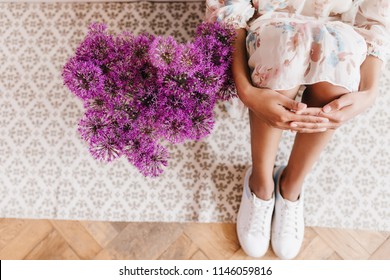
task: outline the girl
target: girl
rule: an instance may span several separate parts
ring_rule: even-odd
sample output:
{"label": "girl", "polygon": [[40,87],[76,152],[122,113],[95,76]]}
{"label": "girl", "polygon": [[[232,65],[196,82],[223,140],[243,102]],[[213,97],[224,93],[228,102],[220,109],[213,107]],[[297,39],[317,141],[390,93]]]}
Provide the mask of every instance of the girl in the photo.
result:
{"label": "girl", "polygon": [[[237,34],[232,69],[238,95],[243,104],[249,108],[251,139],[252,166],[248,169],[244,181],[244,188],[237,220],[237,234],[242,248],[249,256],[260,257],[267,251],[270,240],[275,254],[282,259],[293,259],[299,252],[304,234],[303,204],[304,196],[302,185],[305,177],[319,157],[337,127],[365,110],[373,104],[378,90],[378,84],[381,68],[388,57],[390,48],[390,0],[384,0],[249,0],[206,0],[206,19],[210,21],[223,21],[233,26]],[[287,166],[273,167],[281,133],[285,128],[297,132]],[[294,100],[301,86],[305,88],[301,103]]]}

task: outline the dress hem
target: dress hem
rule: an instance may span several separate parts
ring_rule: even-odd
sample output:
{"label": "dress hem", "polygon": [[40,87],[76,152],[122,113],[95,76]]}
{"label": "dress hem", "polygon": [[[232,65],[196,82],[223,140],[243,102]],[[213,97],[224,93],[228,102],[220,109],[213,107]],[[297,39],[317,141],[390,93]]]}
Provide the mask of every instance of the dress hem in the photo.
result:
{"label": "dress hem", "polygon": [[253,86],[260,88],[265,88],[270,89],[276,91],[286,90],[290,90],[299,86],[300,88],[303,86],[311,85],[322,82],[326,82],[332,84],[332,85],[342,87],[349,91],[348,92],[348,93],[353,92],[358,90],[359,89],[354,90],[344,85],[336,83],[332,81],[324,79],[325,80],[320,80],[303,84],[297,84],[293,86],[286,88],[274,88],[265,86],[263,87],[259,87],[255,85]]}

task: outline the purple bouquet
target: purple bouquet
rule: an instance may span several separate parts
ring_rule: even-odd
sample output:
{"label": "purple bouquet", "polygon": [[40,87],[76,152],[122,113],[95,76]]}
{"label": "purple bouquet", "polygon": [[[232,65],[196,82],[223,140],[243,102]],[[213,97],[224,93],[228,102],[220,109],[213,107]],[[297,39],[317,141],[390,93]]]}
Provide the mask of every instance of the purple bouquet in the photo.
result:
{"label": "purple bouquet", "polygon": [[92,24],[86,37],[76,50],[75,56],[69,59],[63,70],[64,83],[74,94],[83,100],[85,114],[78,124],[81,137],[89,144],[90,151],[95,159],[110,161],[123,155],[146,176],[157,176],[163,172],[163,166],[167,166],[168,150],[162,145],[166,140],[171,143],[178,143],[188,140],[198,140],[209,134],[213,127],[214,121],[213,109],[218,100],[226,100],[235,96],[235,89],[231,71],[231,63],[235,30],[220,23],[203,23],[198,26],[195,37],[192,42],[181,44],[177,42],[170,36],[166,38],[145,33],[135,36],[127,32],[114,36],[108,33],[104,24]]}

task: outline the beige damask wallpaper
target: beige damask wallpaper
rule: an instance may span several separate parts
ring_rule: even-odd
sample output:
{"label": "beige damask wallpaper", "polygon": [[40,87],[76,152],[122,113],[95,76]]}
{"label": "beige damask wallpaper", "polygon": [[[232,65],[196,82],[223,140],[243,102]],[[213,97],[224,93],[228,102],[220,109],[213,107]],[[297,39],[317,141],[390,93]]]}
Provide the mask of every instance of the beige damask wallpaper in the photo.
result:
{"label": "beige damask wallpaper", "polygon": [[[127,30],[137,33],[145,31],[158,35],[169,34],[182,41],[189,40],[203,17],[205,6],[203,2],[185,3],[139,3],[0,3],[0,217],[79,219],[120,221],[173,221],[234,222],[241,195],[241,183],[246,168],[250,163],[249,131],[247,117],[240,119],[231,118],[222,103],[216,111],[217,120],[213,134],[202,142],[191,142],[171,147],[170,165],[163,176],[157,179],[145,179],[123,159],[110,164],[101,164],[92,159],[84,142],[80,140],[76,130],[77,123],[82,114],[82,104],[63,86],[60,73],[62,66],[86,33],[88,24],[92,21],[102,21],[108,23],[110,31],[116,32]],[[381,91],[375,107],[338,130],[333,140],[305,183],[306,193],[305,217],[307,225],[382,230],[390,231],[390,111],[390,98],[388,94],[390,87],[390,64],[383,74]],[[278,163],[286,162],[293,134],[286,131],[277,159]]]}

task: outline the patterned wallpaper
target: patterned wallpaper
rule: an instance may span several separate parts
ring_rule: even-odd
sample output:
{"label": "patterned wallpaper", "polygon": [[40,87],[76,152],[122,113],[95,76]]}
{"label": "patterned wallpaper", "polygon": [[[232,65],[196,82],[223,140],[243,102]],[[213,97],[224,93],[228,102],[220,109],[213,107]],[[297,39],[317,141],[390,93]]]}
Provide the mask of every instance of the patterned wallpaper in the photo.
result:
{"label": "patterned wallpaper", "polygon": [[[128,30],[137,33],[145,31],[158,35],[169,34],[181,41],[189,40],[193,35],[194,29],[202,20],[205,8],[204,3],[160,3],[140,2],[128,3],[0,3],[0,217],[78,219],[124,221],[235,222],[242,190],[241,186],[246,167],[250,164],[249,130],[247,117],[231,119],[222,102],[216,110],[217,120],[213,134],[201,142],[192,142],[170,147],[171,159],[164,175],[157,179],[144,179],[124,158],[108,164],[98,163],[90,156],[86,145],[80,138],[76,130],[77,123],[82,114],[82,104],[63,86],[60,74],[62,66],[86,33],[88,24],[92,21],[105,21],[113,32]],[[365,229],[390,230],[390,114],[389,110],[390,68],[390,63],[383,75],[381,91],[375,106],[337,131],[334,138],[305,183],[306,193],[305,215],[306,225]],[[286,131],[277,158],[277,163],[286,163],[294,134]]]}

